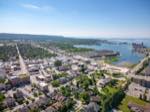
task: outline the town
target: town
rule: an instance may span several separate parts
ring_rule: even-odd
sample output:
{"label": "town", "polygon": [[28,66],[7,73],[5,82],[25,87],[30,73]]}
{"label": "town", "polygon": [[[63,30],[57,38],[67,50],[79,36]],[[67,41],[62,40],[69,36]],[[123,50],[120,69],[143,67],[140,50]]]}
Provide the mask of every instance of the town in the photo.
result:
{"label": "town", "polygon": [[150,0],[0,0],[0,112],[150,112]]}
{"label": "town", "polygon": [[[0,64],[0,111],[13,112],[68,112],[66,111],[73,112],[107,112],[111,110],[114,112],[127,108],[127,111],[140,112],[149,112],[150,108],[150,104],[148,103],[150,100],[150,71],[149,64],[150,58],[148,54],[141,62],[131,69],[126,67],[118,66],[108,63],[104,59],[104,57],[116,56],[115,52],[105,50],[98,52],[99,54],[89,57],[85,57],[79,53],[68,52],[65,50],[58,47],[52,46],[48,46],[46,42],[40,43],[42,42],[27,41],[29,42],[21,41],[16,41],[6,42],[2,41],[0,45],[0,53],[2,53]],[[128,100],[125,105],[121,105],[121,102],[124,103],[124,100]],[[101,57],[98,61],[97,57]],[[127,112],[124,109],[123,112]],[[137,102],[141,102],[140,104]]]}

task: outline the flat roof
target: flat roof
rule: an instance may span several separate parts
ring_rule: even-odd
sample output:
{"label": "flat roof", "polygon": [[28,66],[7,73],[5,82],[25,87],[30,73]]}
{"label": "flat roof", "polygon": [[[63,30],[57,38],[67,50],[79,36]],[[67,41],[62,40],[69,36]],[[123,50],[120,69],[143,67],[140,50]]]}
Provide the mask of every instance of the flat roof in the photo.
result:
{"label": "flat roof", "polygon": [[44,82],[40,82],[39,85],[43,87],[48,85],[48,84]]}

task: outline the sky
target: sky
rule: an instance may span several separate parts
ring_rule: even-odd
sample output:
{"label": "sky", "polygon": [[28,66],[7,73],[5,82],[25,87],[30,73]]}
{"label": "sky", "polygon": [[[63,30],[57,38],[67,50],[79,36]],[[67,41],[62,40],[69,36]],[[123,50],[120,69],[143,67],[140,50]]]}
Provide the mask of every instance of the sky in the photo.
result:
{"label": "sky", "polygon": [[136,38],[140,37],[142,38],[147,37],[145,38],[150,38],[150,0],[0,0],[0,33],[20,33],[35,34],[58,35],[76,37],[81,37],[85,38],[94,37],[98,38],[107,37]]}

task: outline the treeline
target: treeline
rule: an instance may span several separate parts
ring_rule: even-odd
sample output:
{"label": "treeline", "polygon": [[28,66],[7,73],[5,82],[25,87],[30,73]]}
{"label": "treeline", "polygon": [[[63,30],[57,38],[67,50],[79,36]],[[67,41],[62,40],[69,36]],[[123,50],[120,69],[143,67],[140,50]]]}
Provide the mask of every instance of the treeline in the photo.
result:
{"label": "treeline", "polygon": [[101,112],[108,112],[112,110],[113,108],[117,108],[118,106],[124,98],[125,96],[124,89],[120,87],[118,83],[119,83],[119,81],[115,79],[113,79],[106,85],[104,85],[106,86],[102,88],[101,91],[99,91],[97,85],[96,85],[96,81],[97,77],[99,80],[100,76],[101,78],[105,76],[103,75],[107,72],[105,71],[98,71],[92,74],[92,82],[95,83],[95,88],[96,86],[95,92],[96,93],[97,93],[100,98],[100,108]]}
{"label": "treeline", "polygon": [[61,42],[66,43],[64,42],[75,44],[98,44],[102,42],[107,42],[106,40],[92,39],[86,39],[72,38],[73,37],[66,38],[62,36],[52,35],[39,35],[23,34],[14,34],[4,33],[0,33],[0,40],[24,40],[28,41],[27,40],[39,41],[48,42],[46,41],[52,42],[50,41],[55,42]]}
{"label": "treeline", "polygon": [[46,47],[57,48],[64,50],[68,52],[86,52],[91,51],[94,49],[86,48],[80,48],[74,47],[74,44],[73,43],[61,42],[46,42],[41,44]]}
{"label": "treeline", "polygon": [[17,57],[17,51],[15,45],[2,45],[4,46],[0,46],[0,60],[4,61],[8,61],[9,60]]}
{"label": "treeline", "polygon": [[125,94],[123,90],[122,89],[118,89],[117,91],[104,97],[103,96],[101,102],[102,100],[102,106],[101,109],[102,107],[102,112],[107,112],[114,108],[116,108],[121,102],[125,96]]}
{"label": "treeline", "polygon": [[18,47],[20,52],[23,57],[23,58],[28,59],[38,59],[49,58],[53,56],[56,56],[56,54],[51,53],[41,48],[39,48],[35,47],[30,44],[18,44]]}

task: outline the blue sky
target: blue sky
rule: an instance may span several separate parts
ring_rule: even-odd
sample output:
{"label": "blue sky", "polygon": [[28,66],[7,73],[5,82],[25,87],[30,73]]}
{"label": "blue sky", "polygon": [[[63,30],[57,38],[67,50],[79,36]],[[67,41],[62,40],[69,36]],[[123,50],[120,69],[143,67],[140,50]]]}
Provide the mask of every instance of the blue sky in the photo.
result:
{"label": "blue sky", "polygon": [[39,34],[60,35],[78,37],[128,37],[132,38],[143,37],[150,37],[150,0],[0,0],[0,32],[18,33]]}

